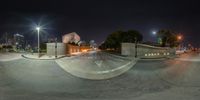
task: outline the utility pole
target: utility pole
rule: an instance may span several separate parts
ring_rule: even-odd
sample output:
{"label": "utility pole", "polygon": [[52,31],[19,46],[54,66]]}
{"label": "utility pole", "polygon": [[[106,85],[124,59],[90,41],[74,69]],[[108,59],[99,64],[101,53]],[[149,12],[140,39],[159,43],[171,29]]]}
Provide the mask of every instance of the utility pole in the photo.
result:
{"label": "utility pole", "polygon": [[5,41],[7,47],[8,44],[8,33],[6,31],[6,40]]}
{"label": "utility pole", "polygon": [[36,27],[36,29],[38,33],[38,59],[40,56],[40,36],[39,38],[40,34],[39,36],[40,32],[40,27]]}
{"label": "utility pole", "polygon": [[135,37],[135,58],[137,58],[137,37]]}
{"label": "utility pole", "polygon": [[57,38],[55,38],[55,58],[57,58]]}
{"label": "utility pole", "polygon": [[6,52],[8,52],[8,47],[7,49],[8,45],[8,35],[6,31],[6,38],[5,36],[6,41],[5,39]]}

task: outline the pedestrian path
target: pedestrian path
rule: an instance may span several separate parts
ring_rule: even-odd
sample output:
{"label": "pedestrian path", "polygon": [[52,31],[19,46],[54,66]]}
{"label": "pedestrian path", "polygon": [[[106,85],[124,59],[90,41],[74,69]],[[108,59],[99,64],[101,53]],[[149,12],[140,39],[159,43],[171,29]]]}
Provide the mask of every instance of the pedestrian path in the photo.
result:
{"label": "pedestrian path", "polygon": [[5,53],[0,53],[0,61],[4,62],[5,61],[10,61],[20,59],[22,58],[20,53],[9,53],[3,52]]}
{"label": "pedestrian path", "polygon": [[53,60],[65,57],[67,57],[67,55],[58,55],[57,57],[53,56],[49,56],[44,54],[41,54],[40,56],[36,53],[32,54],[23,54],[22,57],[29,59],[42,60]]}

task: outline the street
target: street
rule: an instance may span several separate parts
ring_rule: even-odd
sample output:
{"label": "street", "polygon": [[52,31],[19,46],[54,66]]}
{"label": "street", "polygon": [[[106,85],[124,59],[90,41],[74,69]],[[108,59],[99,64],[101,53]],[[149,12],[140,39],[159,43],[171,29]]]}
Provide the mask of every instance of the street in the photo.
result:
{"label": "street", "polygon": [[62,68],[67,72],[71,73],[71,74],[81,78],[90,79],[96,79],[94,80],[102,79],[106,79],[110,78],[115,77],[122,74],[131,68],[136,64],[136,60],[135,60],[132,58],[128,57],[118,56],[111,54],[103,52],[93,51],[89,51],[91,52],[81,54],[81,55],[74,57],[67,58],[67,57],[56,60],[56,61],[60,66]]}
{"label": "street", "polygon": [[0,100],[200,100],[200,36],[199,32],[200,20],[200,7],[198,1],[179,0],[155,0],[151,1],[135,0],[56,0],[11,0],[3,0],[0,4],[1,9],[0,24]]}
{"label": "street", "polygon": [[[0,100],[68,100],[66,99],[72,100],[72,99],[76,100],[87,99],[98,100],[102,99],[107,100],[113,99],[114,100],[118,99],[119,100],[157,100],[198,100],[200,97],[200,78],[198,73],[200,72],[199,64],[200,64],[197,60],[200,59],[200,55],[196,53],[189,53],[182,55],[178,58],[162,60],[140,60],[128,71],[117,77],[105,80],[89,80],[76,77],[70,74],[64,70],[53,60],[31,60],[23,58],[11,61],[4,62],[0,62]],[[88,59],[100,59],[101,53],[99,55],[91,54],[84,55],[77,59],[76,57],[71,60],[69,64],[75,64],[72,62],[80,61],[84,56]],[[113,67],[118,65],[118,63],[113,62]],[[113,55],[113,59],[117,60],[116,59]]]}

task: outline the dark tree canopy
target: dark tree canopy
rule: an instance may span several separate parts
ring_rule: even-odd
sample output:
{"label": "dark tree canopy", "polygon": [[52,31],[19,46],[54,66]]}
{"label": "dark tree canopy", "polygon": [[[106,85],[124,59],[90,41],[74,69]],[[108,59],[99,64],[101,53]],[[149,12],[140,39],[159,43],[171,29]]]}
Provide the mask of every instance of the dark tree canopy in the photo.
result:
{"label": "dark tree canopy", "polygon": [[170,31],[172,30],[163,29],[159,31],[158,31],[157,35],[159,36],[157,37],[161,39],[161,44],[160,42],[161,46],[165,47],[167,45],[171,46],[169,47],[174,47],[178,45],[177,34],[176,36],[175,32]]}
{"label": "dark tree canopy", "polygon": [[143,37],[141,33],[135,30],[128,30],[130,31],[125,32],[127,31],[117,31],[112,33],[108,36],[106,40],[102,45],[101,47],[104,48],[114,48],[115,50],[120,48],[121,44],[121,43],[126,42],[131,43],[135,43],[136,41],[138,42],[142,41]]}

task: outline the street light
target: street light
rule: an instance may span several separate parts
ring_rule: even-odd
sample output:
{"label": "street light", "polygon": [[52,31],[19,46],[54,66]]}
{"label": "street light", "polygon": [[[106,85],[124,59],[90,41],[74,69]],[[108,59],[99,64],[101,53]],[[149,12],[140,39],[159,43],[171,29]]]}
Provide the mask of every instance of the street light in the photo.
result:
{"label": "street light", "polygon": [[182,47],[181,45],[181,42],[183,38],[182,35],[177,35],[177,39],[179,43],[179,47],[180,51]]}
{"label": "street light", "polygon": [[151,33],[155,39],[155,43],[157,40],[157,36],[158,38],[157,33],[157,31],[152,31],[152,33]]}
{"label": "street light", "polygon": [[36,27],[36,29],[38,33],[38,59],[40,56],[40,40],[39,35],[40,31],[40,27]]}
{"label": "street light", "polygon": [[137,58],[137,37],[135,37],[135,58]]}
{"label": "street light", "polygon": [[155,35],[158,33],[155,31],[153,31],[152,34]]}
{"label": "street light", "polygon": [[178,40],[182,40],[182,36],[180,35],[178,36],[177,37]]}

